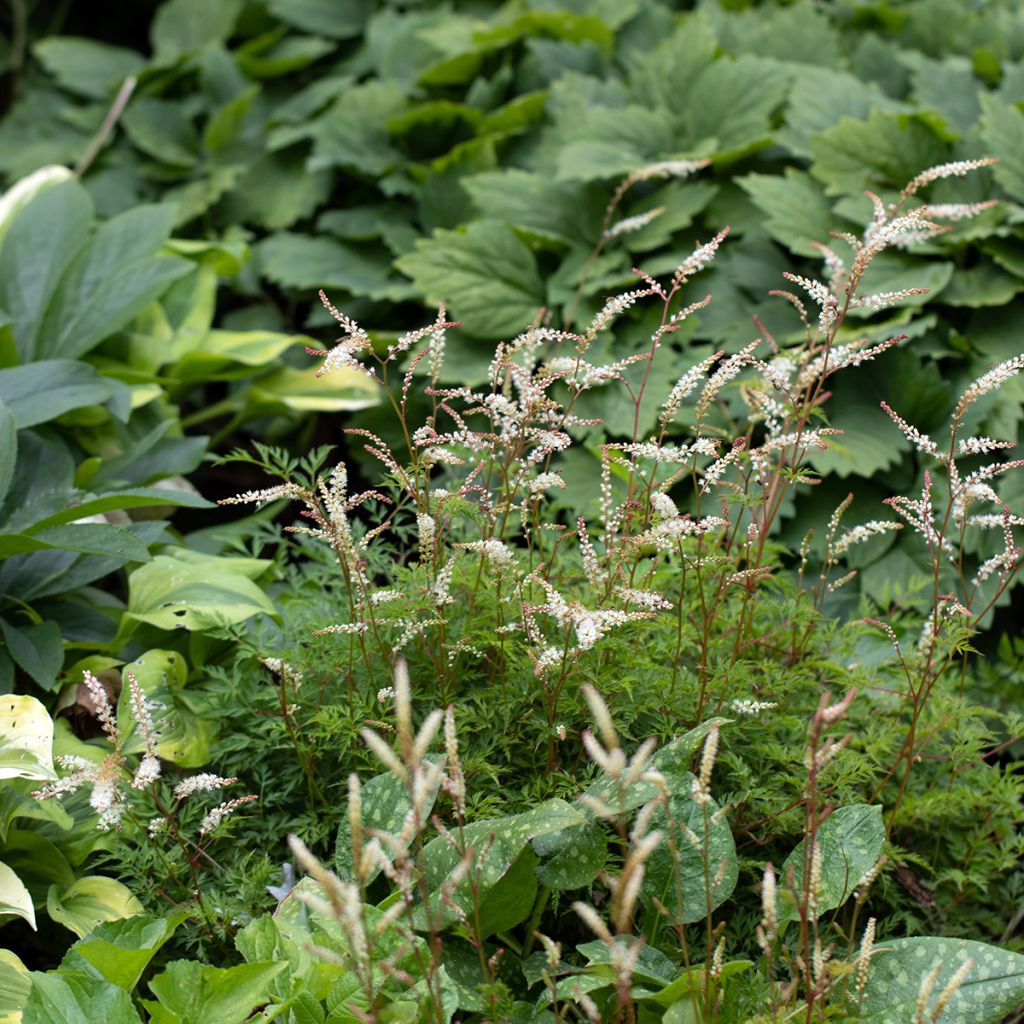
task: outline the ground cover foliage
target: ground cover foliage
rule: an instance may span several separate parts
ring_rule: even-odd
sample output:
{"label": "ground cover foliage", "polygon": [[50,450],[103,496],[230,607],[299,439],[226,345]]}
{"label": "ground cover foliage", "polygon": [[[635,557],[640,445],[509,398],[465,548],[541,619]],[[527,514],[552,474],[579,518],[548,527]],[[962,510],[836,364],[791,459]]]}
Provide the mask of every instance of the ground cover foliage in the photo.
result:
{"label": "ground cover foliage", "polygon": [[0,201],[0,674],[2,727],[0,1015],[6,1020],[239,1020],[1010,1021],[1023,1004],[1019,640],[1013,631],[1022,478],[1015,457],[1023,367],[1015,335],[1024,18],[1013,4],[990,4],[980,20],[959,4],[609,4],[459,5],[167,0],[110,25],[13,3],[0,160],[9,188]]}

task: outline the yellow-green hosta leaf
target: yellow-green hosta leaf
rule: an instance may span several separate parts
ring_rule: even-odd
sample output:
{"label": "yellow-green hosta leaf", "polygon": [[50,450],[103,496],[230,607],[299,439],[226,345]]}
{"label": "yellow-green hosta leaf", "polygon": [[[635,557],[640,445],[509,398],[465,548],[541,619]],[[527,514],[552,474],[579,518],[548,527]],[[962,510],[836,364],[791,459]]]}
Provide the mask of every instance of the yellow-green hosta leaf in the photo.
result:
{"label": "yellow-green hosta leaf", "polygon": [[233,566],[234,559],[204,557],[196,560],[160,555],[130,575],[127,618],[163,629],[183,629],[194,631],[241,622],[257,614],[275,614],[274,606],[263,590],[246,575],[242,566]]}
{"label": "yellow-green hosta leaf", "polygon": [[313,370],[301,370],[285,367],[254,383],[247,396],[249,405],[254,408],[263,407],[280,410],[334,412],[355,410],[372,407],[379,402],[379,390],[376,384],[360,372],[342,368],[317,378]]}
{"label": "yellow-green hosta leaf", "polygon": [[52,760],[53,722],[48,712],[41,702],[32,696],[8,694],[0,698],[0,779],[18,778],[41,779],[56,779]]}
{"label": "yellow-green hosta leaf", "polygon": [[0,861],[0,921],[5,916],[17,916],[23,918],[34,930],[36,927],[35,914],[31,894],[14,870],[4,863]]}
{"label": "yellow-green hosta leaf", "polygon": [[[217,719],[203,716],[192,709],[180,692],[187,680],[188,671],[183,657],[178,652],[163,650],[150,650],[134,661],[123,666],[123,672],[132,674],[147,700],[152,702],[152,714],[154,726],[159,736],[156,747],[160,758],[185,767],[198,767],[208,762],[210,744],[218,733]],[[146,741],[135,725],[131,704],[131,695],[126,677],[117,708],[118,727],[123,740],[122,750],[127,754],[143,753]]]}
{"label": "yellow-green hosta leaf", "polygon": [[20,1024],[23,1008],[31,990],[31,974],[18,957],[8,949],[0,949],[0,1024]]}
{"label": "yellow-green hosta leaf", "polygon": [[113,879],[100,876],[86,876],[78,879],[62,892],[57,885],[50,885],[47,897],[47,910],[51,918],[66,926],[81,939],[103,922],[132,917],[143,912],[142,905],[126,886]]}

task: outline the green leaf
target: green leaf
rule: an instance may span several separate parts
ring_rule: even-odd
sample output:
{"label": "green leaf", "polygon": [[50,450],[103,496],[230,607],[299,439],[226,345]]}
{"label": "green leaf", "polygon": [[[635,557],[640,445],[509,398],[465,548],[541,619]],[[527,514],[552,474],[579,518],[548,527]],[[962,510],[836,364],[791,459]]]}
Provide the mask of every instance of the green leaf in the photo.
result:
{"label": "green leaf", "polygon": [[548,177],[515,168],[508,168],[468,176],[461,184],[469,193],[484,219],[502,220],[513,226],[543,237],[570,243],[597,241],[606,198],[592,201],[592,193],[584,193],[577,187],[557,182]]}
{"label": "green leaf", "polygon": [[191,262],[178,257],[155,254],[169,235],[174,220],[174,208],[166,205],[146,205],[136,207],[102,224],[89,244],[70,265],[48,309],[40,332],[39,353],[46,356],[75,358],[88,352],[100,341],[120,329],[152,302],[175,280],[193,268]]}
{"label": "green leaf", "polygon": [[[703,808],[691,798],[692,774],[669,779],[672,789],[667,814],[665,808],[658,809],[651,819],[651,828],[663,831],[663,840],[650,856],[640,892],[642,899],[650,905],[656,897],[665,907],[670,921],[677,924],[701,921],[730,896],[738,881],[738,864],[734,840],[725,815],[715,816],[719,809],[713,799]],[[696,836],[701,845],[694,846],[690,836]]]}
{"label": "green leaf", "polygon": [[858,194],[866,188],[901,188],[923,169],[946,162],[949,155],[948,147],[924,117],[889,113],[873,110],[865,121],[847,117],[815,136],[810,143],[813,159],[811,173],[825,184],[827,194],[850,193]]}
{"label": "green leaf", "polygon": [[0,557],[37,550],[64,550],[82,553],[113,556],[124,561],[149,561],[148,546],[127,529],[99,523],[77,523],[69,525],[55,527],[30,535],[20,534],[8,535],[0,534]]}
{"label": "green leaf", "polygon": [[728,17],[717,21],[723,47],[727,52],[753,53],[785,62],[815,64],[834,67],[842,62],[842,46],[844,42],[834,17],[808,0],[801,0],[785,6],[760,9],[730,10]]}
{"label": "green leaf", "polygon": [[[714,725],[723,726],[729,723],[731,719],[716,717],[704,721],[698,726],[675,738],[655,753],[651,760],[651,768],[665,775],[680,776],[686,774],[693,756]],[[615,781],[604,776],[585,790],[587,795],[594,797],[609,805],[618,814],[623,815],[644,805],[657,797],[661,791],[655,783],[637,781],[624,793]]]}
{"label": "green leaf", "polygon": [[32,48],[33,53],[50,74],[66,89],[92,99],[104,99],[124,79],[139,72],[144,66],[145,60],[133,50],[100,42],[93,39],[67,36],[50,36],[37,41]]}
{"label": "green leaf", "polygon": [[99,876],[84,876],[62,891],[55,885],[50,887],[47,898],[47,910],[51,918],[68,928],[81,938],[89,933],[100,923],[131,917],[143,912],[142,905],[126,886],[111,878]]}
{"label": "green leaf", "polygon": [[[821,850],[821,880],[818,901],[819,913],[840,907],[851,894],[864,874],[878,862],[885,836],[881,805],[851,805],[836,809],[819,828],[816,838]],[[802,899],[806,842],[802,840],[786,859],[779,873],[781,896],[780,921],[798,920],[797,900]],[[793,877],[793,889],[787,882],[791,869]]]}
{"label": "green leaf", "polygon": [[790,79],[789,73],[775,62],[748,55],[743,55],[736,59],[724,58],[712,63],[697,77],[681,119],[685,145],[693,146],[710,139],[716,140],[716,155],[718,159],[743,152],[771,138],[771,115],[787,96]]}
{"label": "green leaf", "polygon": [[955,972],[969,960],[975,961],[962,985],[953,994],[940,1017],[941,1024],[995,1024],[1015,1012],[1024,1002],[1024,956],[977,941],[934,937],[889,939],[880,945],[872,960],[860,1013],[867,1024],[880,1024],[913,1019],[922,980],[937,966],[941,965],[925,1014],[927,1020],[936,999]]}
{"label": "green leaf", "polygon": [[295,288],[305,291],[342,288],[361,298],[390,299],[398,302],[408,296],[408,285],[392,274],[390,257],[384,252],[362,247],[362,251],[334,239],[283,232],[271,236],[256,247],[261,271],[264,277],[283,287]]}
{"label": "green leaf", "polygon": [[296,346],[317,347],[317,340],[304,335],[290,335],[278,332],[261,330],[239,331],[211,330],[205,336],[198,347],[184,354],[171,370],[171,375],[179,379],[193,380],[211,377],[233,364],[255,367],[272,366],[285,351],[294,350]]}
{"label": "green leaf", "polygon": [[15,872],[6,864],[0,861],[0,923],[5,917],[14,916],[22,918],[35,930],[36,926],[35,914],[33,902],[30,892]]}
{"label": "green leaf", "polygon": [[217,968],[190,961],[171,962],[164,971],[149,982],[149,986],[164,1009],[183,1022],[215,1021],[219,1024],[244,1024],[256,1006],[265,1001],[269,984],[278,974],[287,969],[287,964],[280,962],[262,962],[243,964],[228,968]]}
{"label": "green leaf", "polygon": [[794,78],[789,97],[784,126],[777,132],[776,139],[796,156],[807,158],[811,157],[811,141],[813,137],[837,124],[843,117],[861,120],[867,117],[872,109],[891,111],[905,109],[904,105],[890,99],[874,83],[834,68],[801,67],[793,69]]}
{"label": "green leaf", "polygon": [[1024,114],[1014,105],[1005,103],[991,94],[983,93],[981,97],[982,117],[980,125],[982,137],[985,143],[988,155],[996,157],[1000,162],[992,168],[995,179],[1011,198],[1024,202]]}
{"label": "green leaf", "polygon": [[[131,672],[147,700],[152,701],[154,726],[158,734],[157,751],[162,759],[187,768],[200,767],[208,762],[211,743],[216,739],[219,730],[217,720],[192,709],[188,695],[181,693],[189,674],[184,659],[178,652],[152,648],[135,660],[122,666],[122,674]],[[145,740],[136,725],[131,705],[131,690],[125,686],[118,701],[117,716],[119,732],[125,738],[121,749],[126,753],[142,753],[146,748]]]}
{"label": "green leaf", "polygon": [[5,401],[0,397],[0,506],[2,506],[11,484],[17,459],[18,447],[16,417]]}
{"label": "green leaf", "polygon": [[[460,860],[459,855],[443,837],[437,837],[427,844],[423,852],[427,888],[430,894],[431,919],[439,928],[459,917],[455,907],[467,913],[484,904],[488,896],[519,858],[528,842],[540,836],[581,824],[585,821],[583,813],[560,799],[551,799],[522,814],[497,819],[474,822],[462,828],[460,836],[467,846],[481,852],[489,843],[487,855],[477,859],[467,875],[443,899],[440,890]],[[529,883],[517,875],[510,884],[516,892]],[[506,912],[503,899],[496,913],[496,919]],[[534,886],[537,881],[533,875],[533,859],[530,871]]]}
{"label": "green leaf", "polygon": [[[240,622],[258,614],[275,615],[274,606],[262,589],[233,565],[234,559],[205,557],[200,560],[187,560],[165,554],[158,556],[130,574],[127,619],[167,629],[202,630]],[[269,568],[270,562],[263,562],[263,568]]]}
{"label": "green leaf", "polygon": [[160,163],[184,169],[194,168],[199,158],[199,139],[194,127],[179,103],[151,97],[142,97],[134,100],[125,111],[121,120],[127,135],[137,148]]}
{"label": "green leaf", "polygon": [[349,168],[371,177],[381,177],[401,163],[403,154],[391,144],[387,124],[406,109],[407,101],[400,87],[392,81],[373,81],[348,87],[326,113],[311,125],[306,134],[311,135],[315,144],[307,166],[312,172],[334,167]]}
{"label": "green leaf", "polygon": [[484,937],[513,928],[528,917],[537,899],[538,881],[536,870],[538,858],[528,844],[521,851],[501,877],[480,902],[476,920],[479,936]]}
{"label": "green leaf", "polygon": [[568,128],[564,146],[558,156],[556,179],[560,181],[596,181],[622,176],[674,151],[677,147],[671,119],[665,111],[649,109],[638,104],[625,107],[594,106],[578,123]]}
{"label": "green leaf", "polygon": [[359,36],[363,32],[370,15],[377,9],[374,0],[268,0],[267,6],[271,14],[290,24],[307,31],[337,39],[350,39]]}
{"label": "green leaf", "polygon": [[380,402],[380,388],[364,374],[344,367],[318,378],[314,372],[285,367],[253,383],[246,397],[249,412],[306,412],[310,411],[333,412],[347,411],[373,407]]}
{"label": "green leaf", "polygon": [[31,990],[31,974],[18,957],[8,949],[0,949],[0,1020],[8,1024],[17,1024],[18,1018]]}
{"label": "green leaf", "polygon": [[[412,806],[407,785],[391,773],[383,773],[368,780],[362,787],[361,800],[363,828],[387,832],[397,837]],[[350,824],[346,815],[338,829],[335,844],[335,870],[342,878],[351,879],[353,867]],[[441,784],[439,780],[425,795],[425,803],[420,815],[423,820],[428,821]],[[368,878],[363,880],[366,885],[380,872],[378,866]]]}
{"label": "green leaf", "polygon": [[258,225],[272,231],[280,230],[312,215],[329,198],[333,176],[328,170],[310,171],[305,166],[305,157],[292,151],[264,154],[250,166],[235,188],[226,196],[222,207],[224,216],[241,222]]}
{"label": "green leaf", "polygon": [[145,969],[176,929],[176,919],[135,916],[101,924],[91,930],[88,936],[76,943],[69,952],[65,962],[70,960],[73,965],[79,957],[97,970],[105,980],[128,992],[134,989]]}
{"label": "green leaf", "polygon": [[277,33],[273,32],[258,38],[252,44],[239,48],[235,53],[239,68],[247,78],[260,80],[280,77],[299,70],[315,62],[335,50],[336,44],[328,40],[311,36],[286,36],[267,49],[262,46],[262,39],[276,38]]}
{"label": "green leaf", "polygon": [[906,56],[906,61],[912,65],[911,79],[915,101],[922,109],[933,109],[941,115],[949,129],[957,135],[965,135],[975,127],[981,111],[980,96],[984,91],[980,81],[975,77],[971,62],[965,58],[956,56],[947,57],[940,61],[932,59],[911,50]]}
{"label": "green leaf", "polygon": [[472,223],[464,232],[437,229],[430,239],[419,241],[414,251],[396,261],[397,268],[412,278],[417,289],[432,303],[448,303],[453,316],[462,322],[469,333],[485,338],[511,337],[526,329],[544,304],[543,286],[532,253],[506,225],[488,221]]}
{"label": "green leaf", "polygon": [[1024,287],[1024,281],[1019,277],[1003,269],[993,261],[982,257],[980,261],[969,268],[957,270],[950,283],[942,292],[941,302],[946,305],[976,308],[1006,306]]}
{"label": "green leaf", "polygon": [[230,36],[243,5],[243,0],[220,0],[212,4],[204,0],[167,0],[160,7],[150,26],[150,38],[157,61],[161,63],[170,63],[182,56],[225,41]]}
{"label": "green leaf", "polygon": [[20,359],[26,363],[35,358],[39,331],[49,304],[64,272],[86,241],[93,218],[92,203],[86,191],[76,180],[61,182],[36,195],[17,215],[11,224],[0,248],[0,306],[11,318],[11,328]]}
{"label": "green leaf", "polygon": [[142,1024],[128,992],[97,977],[78,972],[64,973],[49,973],[33,972],[31,989],[22,1014],[21,1024],[96,1024],[101,1021],[105,1024]]}
{"label": "green leaf", "polygon": [[536,869],[536,874],[541,883],[553,891],[585,888],[592,883],[606,863],[608,852],[607,839],[600,825],[595,822],[588,822],[561,831],[536,837],[533,841],[533,849],[540,859]]}
{"label": "green leaf", "polygon": [[835,219],[821,188],[808,173],[787,166],[784,174],[751,174],[735,180],[750,195],[754,202],[768,217],[763,226],[771,236],[794,252],[802,255],[820,257],[819,253],[810,242],[829,244],[829,232],[835,224]]}
{"label": "green leaf", "polygon": [[[48,620],[38,624],[19,628],[13,627],[4,619],[0,617],[0,629],[9,654],[16,664],[21,668],[41,687],[48,690],[53,688],[63,663],[64,651],[60,628],[55,622]],[[4,697],[4,702],[14,699]]]}
{"label": "green leaf", "polygon": [[0,399],[14,417],[17,429],[22,429],[52,420],[73,409],[104,402],[111,396],[112,390],[110,383],[101,377],[91,365],[68,359],[50,359],[0,370]]}
{"label": "green leaf", "polygon": [[119,509],[146,508],[173,506],[196,508],[213,508],[212,503],[191,492],[166,488],[135,488],[108,492],[100,496],[84,496],[78,491],[63,490],[49,493],[44,497],[55,499],[53,503],[59,510],[53,511],[47,510],[42,518],[23,528],[33,531],[41,531],[50,527]]}

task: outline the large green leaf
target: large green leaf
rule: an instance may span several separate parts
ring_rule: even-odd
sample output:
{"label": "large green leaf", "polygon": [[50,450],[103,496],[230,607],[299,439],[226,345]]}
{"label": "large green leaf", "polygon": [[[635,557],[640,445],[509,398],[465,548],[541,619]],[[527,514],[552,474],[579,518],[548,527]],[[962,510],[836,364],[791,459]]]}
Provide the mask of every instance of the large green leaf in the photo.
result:
{"label": "large green leaf", "polygon": [[0,1020],[8,1024],[17,1024],[19,1014],[22,1009],[31,989],[31,974],[18,957],[8,949],[0,949]]}
{"label": "large green leaf", "polygon": [[[879,859],[885,834],[881,805],[851,805],[835,809],[818,830],[816,839],[821,851],[821,873],[820,890],[817,902],[819,913],[841,906],[852,893],[862,877]],[[792,892],[799,898],[803,888],[807,842],[801,841],[786,859],[780,871],[782,893],[780,921],[796,920],[800,915]],[[793,878],[793,888],[789,887],[790,870]]]}
{"label": "large green leaf", "polygon": [[926,1020],[937,998],[954,973],[971,959],[974,963],[962,984],[952,996],[938,1020],[943,1024],[996,1024],[1024,1006],[1024,956],[976,941],[934,937],[891,939],[879,944],[872,960],[860,1012],[866,1024],[887,1024],[914,1019],[921,982],[937,966],[941,966],[926,1011]]}
{"label": "large green leaf", "polygon": [[[55,501],[42,510],[41,518],[33,520],[31,516],[41,514],[39,509],[26,510],[25,515],[17,521],[19,529],[33,534],[56,526],[119,509],[146,508],[173,506],[196,508],[211,508],[212,503],[198,495],[187,491],[168,488],[149,487],[127,489],[108,492],[98,496],[86,495],[79,491],[65,491],[53,492],[45,497],[53,497]],[[22,526],[22,519],[28,520]]]}
{"label": "large green leaf", "polygon": [[535,870],[540,883],[553,890],[581,889],[590,885],[604,866],[608,855],[608,842],[602,827],[596,822],[587,822],[564,830],[535,837],[533,841],[533,849],[540,859]]}
{"label": "large green leaf", "polygon": [[864,121],[845,117],[813,138],[810,145],[813,158],[811,173],[825,184],[827,193],[859,193],[866,188],[903,187],[923,169],[946,162],[949,156],[949,147],[936,133],[928,120],[920,116],[888,113],[873,110]]}
{"label": "large green leaf", "polygon": [[785,100],[789,87],[789,73],[775,62],[763,60],[752,55],[743,55],[736,59],[720,59],[709,65],[696,79],[681,118],[686,144],[694,145],[714,138],[718,157],[740,152],[771,139],[771,114]]}
{"label": "large green leaf", "polygon": [[6,917],[15,916],[22,918],[34,929],[36,928],[35,912],[32,897],[29,891],[13,869],[0,860],[0,924]]}
{"label": "large green leaf", "polygon": [[534,320],[544,303],[544,291],[533,255],[509,227],[495,222],[485,221],[472,224],[464,232],[436,230],[432,238],[418,242],[415,250],[397,261],[396,266],[411,277],[417,289],[431,302],[448,302],[452,316],[463,322],[467,332],[486,338],[499,338],[519,334]]}
{"label": "large green leaf", "polygon": [[92,99],[104,99],[124,79],[139,72],[146,62],[136,51],[87,38],[67,36],[48,36],[35,43],[32,48],[34,55],[60,84],[71,91]]}
{"label": "large green leaf", "polygon": [[569,184],[556,182],[545,176],[513,168],[471,175],[462,182],[484,219],[501,220],[537,235],[569,243],[585,241],[594,244],[597,240],[603,211],[601,202],[580,201],[583,195],[580,189]]}
{"label": "large green leaf", "polygon": [[988,93],[981,96],[982,111],[981,132],[989,155],[997,157],[1000,163],[995,166],[993,172],[997,181],[1013,199],[1024,202],[1024,115],[1017,106],[1006,103]]}
{"label": "large green leaf", "polygon": [[[129,578],[128,618],[166,629],[201,630],[240,622],[257,614],[275,614],[274,605],[259,586],[241,570],[243,560],[207,557],[192,559],[163,554],[133,572]],[[259,571],[265,571],[271,563],[262,562]]]}
{"label": "large green leaf", "polygon": [[392,81],[371,81],[360,85],[349,87],[325,114],[315,122],[307,132],[314,138],[314,148],[308,166],[312,171],[341,166],[374,177],[386,174],[401,162],[401,153],[390,141],[387,123],[405,109],[407,102],[402,90]]}
{"label": "large green leaf", "polygon": [[56,778],[52,758],[53,723],[49,713],[42,703],[33,696],[8,694],[0,698],[0,779],[22,778],[51,780]]}
{"label": "large green leaf", "polygon": [[662,842],[649,857],[641,890],[641,898],[650,905],[655,898],[665,907],[670,921],[679,924],[703,920],[732,894],[738,879],[738,864],[734,840],[726,818],[712,799],[704,808],[691,798],[692,775],[669,777],[672,791],[667,808],[657,810],[651,820],[651,828],[663,831]]}
{"label": "large green leaf", "polygon": [[813,137],[837,124],[840,119],[846,117],[860,120],[867,117],[872,108],[888,112],[905,106],[892,100],[874,83],[837,68],[822,68],[805,66],[793,69],[793,80],[783,127],[777,133],[776,139],[798,157],[810,158],[811,154],[811,141]]}
{"label": "large green leaf", "polygon": [[127,886],[111,878],[100,876],[84,876],[62,891],[55,885],[50,887],[47,898],[47,910],[51,918],[71,930],[81,939],[101,923],[130,917],[143,913],[143,907]]}
{"label": "large green leaf", "polygon": [[215,1021],[219,1024],[243,1024],[258,1004],[265,1002],[268,985],[278,974],[287,969],[287,964],[280,962],[256,962],[225,968],[207,966],[194,961],[178,961],[171,962],[164,971],[148,983],[166,1013],[155,1019],[183,1024],[204,1021]]}
{"label": "large green leaf", "polygon": [[150,26],[150,37],[157,60],[161,62],[171,62],[183,55],[224,41],[229,37],[243,5],[243,0],[220,0],[213,4],[200,0],[167,0],[160,7]]}
{"label": "large green leaf", "polygon": [[50,528],[31,535],[21,534],[0,534],[0,558],[31,551],[50,550],[64,550],[82,553],[113,556],[124,561],[149,561],[148,546],[127,529],[98,523],[78,523]]}
{"label": "large green leaf", "polygon": [[[391,773],[383,773],[370,779],[362,786],[361,799],[363,829],[368,830],[377,830],[389,833],[396,837],[401,833],[403,824],[412,806],[407,784]],[[334,863],[336,872],[342,877],[347,879],[352,877],[353,862],[351,844],[352,839],[350,824],[346,814],[336,834]],[[427,794],[420,813],[424,821],[429,820],[440,785],[440,779]],[[370,878],[364,880],[366,884],[379,873],[379,866]]]}
{"label": "large green leaf", "polygon": [[323,412],[338,412],[369,408],[378,404],[381,397],[379,386],[359,371],[344,367],[319,377],[311,370],[297,370],[290,367],[283,367],[253,383],[246,395],[247,406],[253,414],[318,411]]}
{"label": "large green leaf", "polygon": [[43,689],[52,689],[63,662],[64,651],[62,638],[59,626],[51,620],[19,628],[14,626],[5,619],[0,617],[0,632],[8,653],[15,663],[23,670]]}
{"label": "large green leaf", "polygon": [[73,409],[104,402],[112,395],[111,383],[100,376],[92,366],[69,359],[47,359],[23,366],[0,369],[0,398],[14,417],[17,428],[22,429],[52,420]]}
{"label": "large green leaf", "polygon": [[305,30],[338,39],[348,39],[360,35],[369,17],[375,10],[374,0],[268,0],[268,7],[271,13],[282,20]]}
{"label": "large green leaf", "polygon": [[37,351],[41,356],[75,358],[89,351],[99,342],[124,326],[164,291],[171,282],[187,273],[192,266],[190,261],[174,256],[156,254],[170,233],[175,213],[173,206],[137,206],[102,224],[93,238],[69,266],[47,311],[41,328]]}
{"label": "large green leaf", "polygon": [[[459,884],[450,888],[451,892],[442,898],[440,890],[460,860],[459,855],[442,836],[434,839],[424,848],[425,881],[430,894],[430,915],[434,925],[442,927],[458,918],[457,907],[465,914],[484,904],[490,894],[518,860],[527,844],[535,838],[582,824],[586,819],[584,813],[559,799],[551,799],[522,814],[496,819],[473,822],[460,829],[460,837],[465,846],[477,851],[473,865]],[[512,885],[521,902],[523,894],[535,889],[536,883],[533,867],[537,860],[533,856],[528,879],[525,871],[513,876]],[[498,894],[498,904],[505,904],[509,898],[508,891]],[[422,909],[417,913],[421,924],[426,924],[426,916]],[[500,905],[495,912],[495,919],[503,917],[504,911]],[[488,846],[486,857],[479,855]]]}
{"label": "large green leaf", "polygon": [[177,919],[134,916],[100,924],[91,930],[87,937],[75,943],[65,958],[61,968],[66,969],[84,961],[101,974],[105,980],[129,992],[135,988],[143,972],[156,954],[173,933],[177,925]]}
{"label": "large green leaf", "polygon": [[84,973],[33,972],[31,989],[22,1014],[21,1024],[96,1024],[101,1021],[105,1024],[142,1024],[128,992],[95,976]]}
{"label": "large green leaf", "polygon": [[177,168],[188,169],[197,165],[199,158],[200,141],[192,122],[184,108],[172,101],[151,97],[142,97],[133,101],[121,118],[126,134],[141,152],[164,164]]}
{"label": "large green leaf", "polygon": [[[183,657],[175,651],[152,649],[123,666],[122,673],[131,673],[148,701],[152,703],[154,725],[158,734],[157,751],[161,758],[184,767],[200,767],[208,762],[210,745],[219,730],[217,721],[199,714],[189,706],[187,696],[180,693],[187,679],[188,671]],[[145,741],[134,720],[130,688],[125,686],[118,701],[117,716],[119,731],[124,738],[123,749],[125,753],[142,753],[145,749]]]}
{"label": "large green leaf", "polygon": [[802,255],[815,256],[820,255],[811,242],[829,244],[829,231],[835,226],[835,219],[821,188],[807,173],[790,167],[782,174],[750,174],[736,181],[749,194],[756,204],[767,216],[764,226],[770,235],[793,251]]}
{"label": "large green leaf", "polygon": [[21,360],[27,362],[36,357],[38,334],[51,299],[66,269],[86,242],[93,217],[92,203],[85,189],[75,179],[56,184],[35,196],[17,215],[11,224],[0,248],[0,307],[11,316],[14,339]]}
{"label": "large green leaf", "polygon": [[311,291],[322,288],[329,289],[343,288],[359,297],[400,299],[408,295],[408,286],[391,272],[391,260],[387,254],[374,249],[362,251],[331,238],[311,236],[288,232],[282,232],[269,237],[257,247],[260,269],[265,277],[282,286]]}
{"label": "large green leaf", "polygon": [[0,506],[2,506],[8,492],[12,480],[17,459],[18,448],[17,435],[17,422],[14,413],[0,396]]}

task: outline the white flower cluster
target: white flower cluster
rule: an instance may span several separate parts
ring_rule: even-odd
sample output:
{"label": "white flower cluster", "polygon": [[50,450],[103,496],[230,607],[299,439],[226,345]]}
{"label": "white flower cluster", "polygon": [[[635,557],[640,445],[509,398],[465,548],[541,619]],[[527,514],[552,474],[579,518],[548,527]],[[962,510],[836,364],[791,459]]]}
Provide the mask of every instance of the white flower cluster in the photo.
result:
{"label": "white flower cluster", "polygon": [[751,699],[733,699],[730,703],[730,708],[733,712],[742,716],[757,716],[763,712],[777,707],[777,702],[758,701]]}

